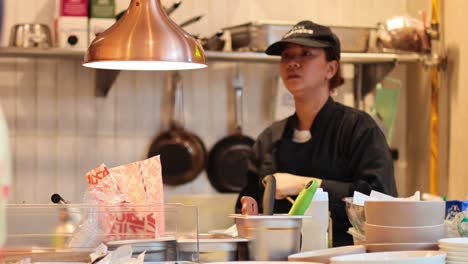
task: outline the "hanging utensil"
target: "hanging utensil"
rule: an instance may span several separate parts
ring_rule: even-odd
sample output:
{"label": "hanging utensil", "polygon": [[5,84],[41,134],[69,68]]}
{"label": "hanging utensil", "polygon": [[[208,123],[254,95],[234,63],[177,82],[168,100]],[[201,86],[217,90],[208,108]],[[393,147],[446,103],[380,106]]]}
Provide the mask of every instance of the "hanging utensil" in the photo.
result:
{"label": "hanging utensil", "polygon": [[206,153],[205,147],[201,139],[196,135],[184,129],[183,124],[183,105],[182,78],[177,72],[172,75],[172,82],[170,90],[171,98],[171,114],[170,129],[158,135],[153,141],[149,149],[148,156],[149,158],[157,155],[161,155],[162,174],[164,183],[170,185],[179,185],[190,181],[197,177],[205,167]]}
{"label": "hanging utensil", "polygon": [[169,8],[165,8],[166,14],[169,16],[181,5],[182,1],[180,1],[173,3]]}
{"label": "hanging utensil", "polygon": [[[165,11],[168,16],[169,16],[181,5],[182,1],[178,1],[171,5],[169,8],[165,8]],[[116,20],[118,20],[124,15],[127,10],[126,8],[125,10],[124,10],[120,12],[115,16]]]}
{"label": "hanging utensil", "polygon": [[233,80],[233,90],[235,94],[235,101],[234,108],[236,126],[236,130],[233,134],[222,139],[216,143],[209,153],[207,169],[208,178],[213,186],[220,192],[240,192],[246,183],[247,181],[247,169],[248,159],[251,152],[251,148],[254,143],[253,139],[242,134],[242,100],[243,92],[242,81],[238,72]]}
{"label": "hanging utensil", "polygon": [[182,28],[196,22],[200,20],[204,15],[198,15],[200,16],[196,16],[185,21],[179,24],[180,27]]}
{"label": "hanging utensil", "polygon": [[56,204],[65,204],[67,203],[59,194],[55,193],[51,196],[51,201]]}

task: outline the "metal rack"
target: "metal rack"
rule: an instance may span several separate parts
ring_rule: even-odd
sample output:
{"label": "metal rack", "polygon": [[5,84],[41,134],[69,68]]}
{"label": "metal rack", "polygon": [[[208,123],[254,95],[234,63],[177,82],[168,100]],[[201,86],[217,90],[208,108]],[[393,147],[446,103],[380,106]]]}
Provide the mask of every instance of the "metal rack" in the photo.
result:
{"label": "metal rack", "polygon": [[[341,62],[357,65],[355,73],[355,82],[356,101],[360,100],[363,91],[362,82],[364,75],[368,72],[372,72],[372,74],[381,76],[375,76],[374,80],[378,80],[382,78],[396,65],[400,63],[412,63],[422,61],[421,55],[414,53],[404,53],[400,54],[390,53],[341,53]],[[46,58],[67,59],[83,59],[85,51],[81,49],[49,48],[29,48],[7,47],[0,47],[0,57]],[[249,52],[234,52],[206,51],[206,55],[208,63],[222,62],[245,63],[270,63],[274,64],[279,62],[279,57],[275,56],[269,56],[263,53]],[[119,70],[103,70],[97,69],[95,81],[96,96],[106,96],[119,74]]]}

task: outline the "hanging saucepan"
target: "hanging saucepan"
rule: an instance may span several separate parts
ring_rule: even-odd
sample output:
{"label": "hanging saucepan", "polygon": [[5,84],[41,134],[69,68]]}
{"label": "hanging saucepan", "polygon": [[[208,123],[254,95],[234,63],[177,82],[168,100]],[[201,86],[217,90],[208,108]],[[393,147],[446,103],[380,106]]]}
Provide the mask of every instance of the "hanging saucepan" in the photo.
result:
{"label": "hanging saucepan", "polygon": [[206,150],[204,144],[198,136],[185,130],[183,126],[183,101],[182,81],[181,77],[178,73],[174,73],[170,87],[171,103],[171,117],[169,130],[158,135],[153,141],[149,149],[148,157],[152,157],[156,155],[161,155],[162,173],[164,183],[170,185],[179,185],[190,181],[197,177],[204,168],[206,159]]}
{"label": "hanging saucepan", "polygon": [[207,171],[208,177],[212,185],[220,192],[240,192],[246,183],[247,164],[249,156],[251,152],[251,148],[254,143],[253,139],[242,134],[242,97],[243,89],[239,74],[237,74],[233,81],[233,89],[235,93],[235,111],[236,130],[233,134],[222,139],[216,143],[209,154],[208,160]]}

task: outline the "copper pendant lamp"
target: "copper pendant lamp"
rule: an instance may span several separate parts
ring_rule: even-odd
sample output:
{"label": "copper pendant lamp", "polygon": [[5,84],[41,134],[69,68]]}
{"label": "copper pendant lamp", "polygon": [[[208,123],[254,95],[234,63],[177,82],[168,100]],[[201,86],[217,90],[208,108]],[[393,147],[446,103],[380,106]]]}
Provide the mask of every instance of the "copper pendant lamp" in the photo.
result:
{"label": "copper pendant lamp", "polygon": [[83,66],[87,67],[103,69],[124,70],[176,70],[197,69],[206,67],[206,60],[203,48],[193,37],[182,29],[171,20],[165,12],[160,0],[132,0],[127,11],[115,24],[105,31],[97,36],[91,43],[86,52]]}

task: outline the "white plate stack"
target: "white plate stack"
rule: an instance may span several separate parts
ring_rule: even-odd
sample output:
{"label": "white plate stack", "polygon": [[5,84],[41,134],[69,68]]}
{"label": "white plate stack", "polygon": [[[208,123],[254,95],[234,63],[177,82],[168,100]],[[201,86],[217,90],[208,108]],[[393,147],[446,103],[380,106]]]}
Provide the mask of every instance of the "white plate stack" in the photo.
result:
{"label": "white plate stack", "polygon": [[462,237],[458,238],[448,238],[439,240],[439,246],[440,250],[447,253],[447,264],[457,264],[468,263],[468,237]]}
{"label": "white plate stack", "polygon": [[383,252],[351,255],[341,256],[331,258],[330,263],[333,264],[444,264],[445,262],[446,253],[439,251],[394,251],[392,252]]}

